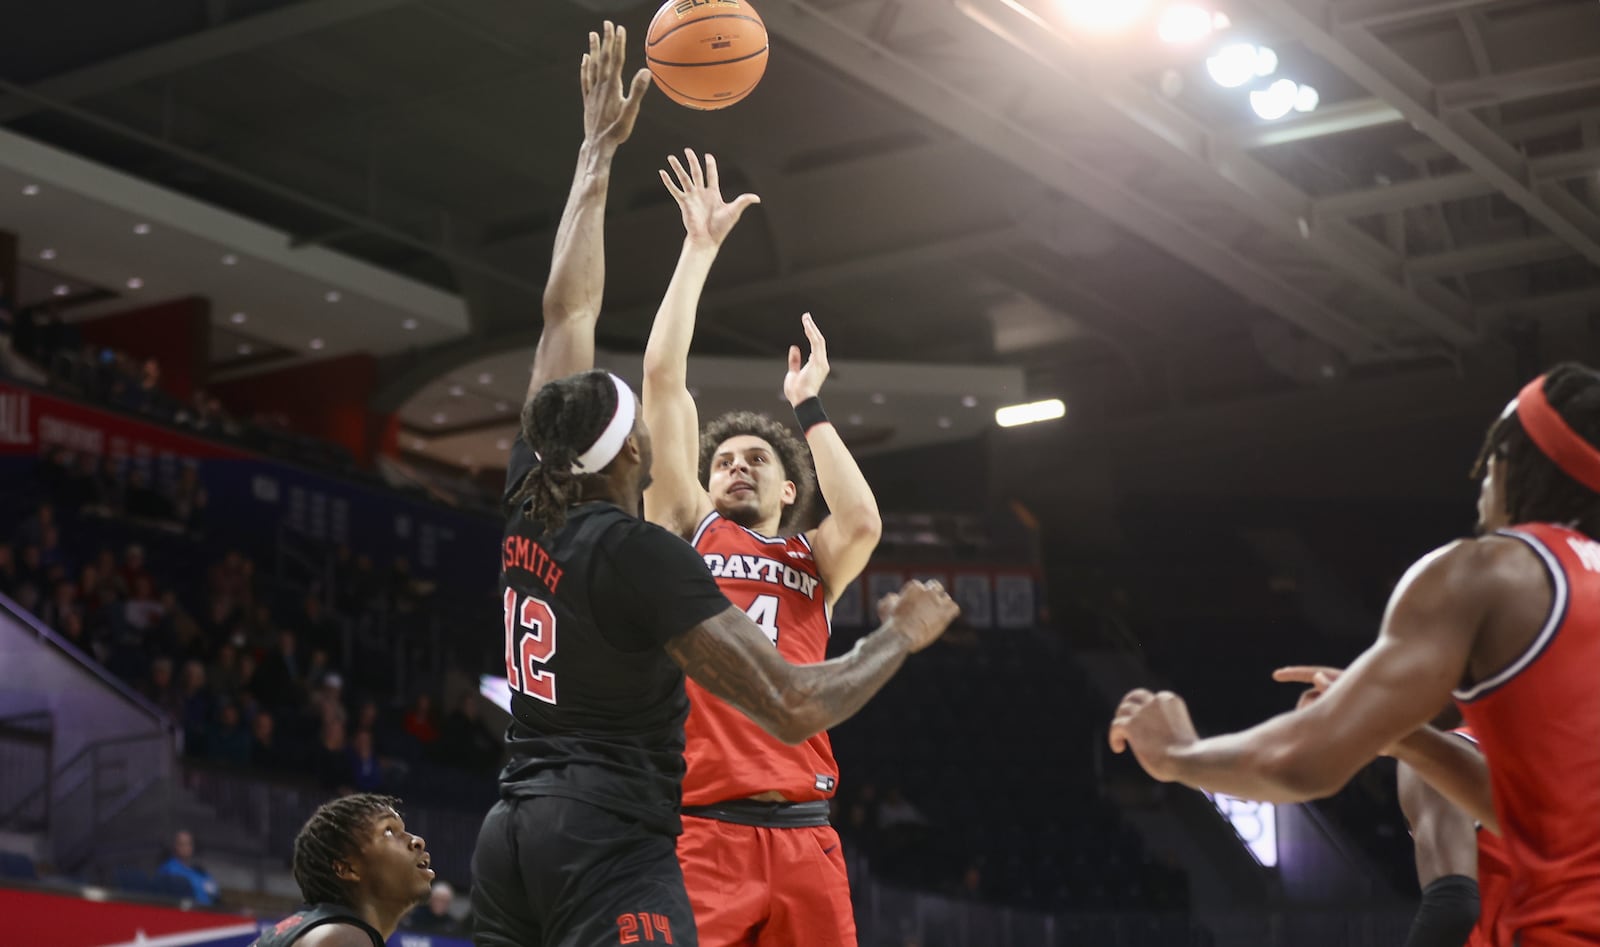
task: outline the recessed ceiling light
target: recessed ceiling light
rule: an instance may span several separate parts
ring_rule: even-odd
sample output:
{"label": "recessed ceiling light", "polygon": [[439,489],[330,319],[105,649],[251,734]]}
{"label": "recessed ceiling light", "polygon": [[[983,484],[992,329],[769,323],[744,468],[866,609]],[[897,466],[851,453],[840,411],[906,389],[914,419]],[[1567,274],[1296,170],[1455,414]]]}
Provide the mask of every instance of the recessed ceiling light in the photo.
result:
{"label": "recessed ceiling light", "polygon": [[886,403],[886,396],[881,393],[873,393],[870,397],[871,402],[875,405],[881,405]]}
{"label": "recessed ceiling light", "polygon": [[340,292],[336,290],[330,290],[325,295],[325,300],[330,303],[336,303],[340,301],[342,297]]}
{"label": "recessed ceiling light", "polygon": [[937,420],[937,426],[942,429],[949,429],[952,425],[952,420],[948,417],[939,417]]}
{"label": "recessed ceiling light", "polygon": [[443,425],[448,419],[447,415],[442,412],[438,412],[432,415],[432,422],[437,425]]}
{"label": "recessed ceiling light", "polygon": [[150,233],[151,229],[149,224],[141,222],[134,225],[133,232],[137,235],[146,235]]}
{"label": "recessed ceiling light", "polygon": [[40,251],[39,255],[42,260],[54,260],[57,255],[57,251],[52,248],[45,248]]}
{"label": "recessed ceiling light", "polygon": [[453,385],[448,388],[449,394],[453,397],[462,397],[464,394],[464,388],[460,385]]}
{"label": "recessed ceiling light", "polygon": [[499,401],[495,403],[494,408],[497,413],[503,413],[509,410],[509,405],[505,402]]}
{"label": "recessed ceiling light", "polygon": [[477,380],[480,385],[490,385],[493,380],[492,374],[488,372],[483,372],[478,375]]}
{"label": "recessed ceiling light", "polygon": [[131,277],[126,282],[127,288],[131,290],[137,290],[143,287],[143,280],[138,277]]}
{"label": "recessed ceiling light", "polygon": [[235,266],[239,261],[237,256],[231,253],[223,256],[221,260],[222,265],[229,266]]}
{"label": "recessed ceiling light", "polygon": [[324,340],[320,338],[312,338],[309,343],[310,348],[314,350],[320,350],[324,348],[325,344]]}
{"label": "recessed ceiling light", "polygon": [[863,422],[863,417],[859,414],[851,414],[848,418],[849,423],[854,426],[860,426]]}
{"label": "recessed ceiling light", "polygon": [[22,189],[22,193],[26,196],[35,196],[40,193],[40,189],[38,185],[34,184],[27,184]]}
{"label": "recessed ceiling light", "polygon": [[234,324],[242,324],[246,322],[248,317],[245,312],[240,311],[232,313],[229,320]]}
{"label": "recessed ceiling light", "polygon": [[239,355],[246,356],[252,354],[253,349],[251,345],[247,343],[240,343],[237,347],[237,351]]}
{"label": "recessed ceiling light", "polygon": [[964,396],[961,400],[962,405],[967,408],[973,408],[977,406],[980,400],[975,396],[970,394]]}
{"label": "recessed ceiling light", "polygon": [[409,331],[418,329],[419,324],[418,320],[414,318],[407,318],[402,323],[402,328]]}
{"label": "recessed ceiling light", "polygon": [[53,294],[57,296],[67,296],[71,291],[67,285],[62,284],[54,287]]}
{"label": "recessed ceiling light", "polygon": [[497,449],[503,451],[509,450],[511,443],[509,439],[505,438],[497,439],[496,445]]}

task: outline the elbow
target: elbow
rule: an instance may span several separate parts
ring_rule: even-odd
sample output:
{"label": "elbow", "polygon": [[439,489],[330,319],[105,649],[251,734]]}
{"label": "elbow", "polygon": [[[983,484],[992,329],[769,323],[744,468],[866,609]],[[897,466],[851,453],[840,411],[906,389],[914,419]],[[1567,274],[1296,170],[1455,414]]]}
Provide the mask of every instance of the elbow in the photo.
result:
{"label": "elbow", "polygon": [[875,502],[869,498],[868,502],[853,509],[848,509],[839,514],[845,526],[846,537],[850,545],[875,548],[881,538],[883,526],[881,515]]}
{"label": "elbow", "polygon": [[792,746],[801,744],[826,728],[825,723],[817,722],[814,702],[793,687],[785,689],[776,702],[776,710],[767,729],[776,738],[784,744]]}

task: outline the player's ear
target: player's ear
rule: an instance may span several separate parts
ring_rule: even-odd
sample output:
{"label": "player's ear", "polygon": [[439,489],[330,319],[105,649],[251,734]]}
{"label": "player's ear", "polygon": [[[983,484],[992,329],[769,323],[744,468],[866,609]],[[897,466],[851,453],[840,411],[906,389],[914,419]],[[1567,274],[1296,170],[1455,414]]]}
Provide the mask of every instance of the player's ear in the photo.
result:
{"label": "player's ear", "polygon": [[796,502],[798,494],[798,489],[796,484],[790,480],[785,480],[781,494],[782,504],[785,506],[791,506]]}
{"label": "player's ear", "polygon": [[348,860],[340,859],[333,862],[334,873],[340,880],[353,883],[360,883],[360,871]]}

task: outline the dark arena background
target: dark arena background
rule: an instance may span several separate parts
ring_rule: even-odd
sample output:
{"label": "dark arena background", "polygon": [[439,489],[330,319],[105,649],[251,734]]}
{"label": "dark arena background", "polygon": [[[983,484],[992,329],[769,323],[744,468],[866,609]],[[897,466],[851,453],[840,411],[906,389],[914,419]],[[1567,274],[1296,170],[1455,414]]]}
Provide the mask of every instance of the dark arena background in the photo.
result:
{"label": "dark arena background", "polygon": [[[717,155],[725,193],[762,196],[729,240],[704,295],[688,378],[704,419],[738,406],[790,417],[779,387],[802,312],[814,313],[834,361],[824,400],[881,506],[882,536],[869,567],[834,607],[830,651],[842,653],[876,625],[874,602],[909,578],[940,578],[965,609],[957,624],[832,736],[842,775],[834,801],[862,947],[1399,947],[1419,897],[1392,761],[1378,760],[1330,799],[1273,807],[1156,782],[1106,746],[1112,707],[1135,685],[1183,693],[1203,734],[1237,729],[1294,706],[1298,690],[1269,678],[1280,664],[1345,664],[1373,641],[1387,596],[1412,560],[1474,529],[1477,484],[1467,475],[1486,428],[1525,381],[1559,361],[1600,362],[1600,4],[1582,0],[751,0],[771,35],[766,76],[737,105],[696,112],[652,89],[611,173],[597,363],[633,381],[684,231],[656,170],[686,147]],[[439,884],[389,943],[459,947],[471,938],[473,838],[498,793],[505,638],[496,584],[505,468],[526,391],[557,228],[584,132],[578,73],[588,34],[608,18],[627,26],[631,73],[657,4],[632,0],[14,0],[0,4],[0,934],[7,947],[246,945],[298,903],[290,845],[314,807],[354,789],[399,795],[408,828],[427,838]]]}

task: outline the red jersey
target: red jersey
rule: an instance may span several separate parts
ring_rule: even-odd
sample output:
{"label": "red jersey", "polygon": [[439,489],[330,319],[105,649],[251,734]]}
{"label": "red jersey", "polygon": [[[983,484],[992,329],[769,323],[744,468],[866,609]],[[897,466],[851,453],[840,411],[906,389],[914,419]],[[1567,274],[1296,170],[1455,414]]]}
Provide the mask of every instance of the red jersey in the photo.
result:
{"label": "red jersey", "polygon": [[[809,542],[804,536],[766,537],[712,512],[702,521],[691,540],[722,591],[735,606],[743,608],[791,664],[809,664],[823,662],[830,633],[826,594]],[[831,798],[837,785],[837,767],[826,732],[792,747],[777,740],[738,710],[687,679],[691,710],[685,724],[687,772],[683,784],[683,805],[709,805],[777,790],[793,803]]]}
{"label": "red jersey", "polygon": [[1573,530],[1546,524],[1526,524],[1498,533],[1525,543],[1544,562],[1554,595],[1550,615],[1526,651],[1502,671],[1454,695],[1488,760],[1496,812],[1511,875],[1494,943],[1508,945],[1518,936],[1522,947],[1563,947],[1600,944],[1600,736],[1600,589],[1600,544]]}
{"label": "red jersey", "polygon": [[[1466,947],[1495,947],[1495,934],[1502,914],[1506,906],[1511,882],[1511,869],[1506,857],[1504,844],[1500,838],[1478,826],[1476,836],[1478,853],[1477,878],[1480,902],[1480,914]],[[1477,746],[1478,742],[1470,728],[1464,726],[1451,731]]]}

